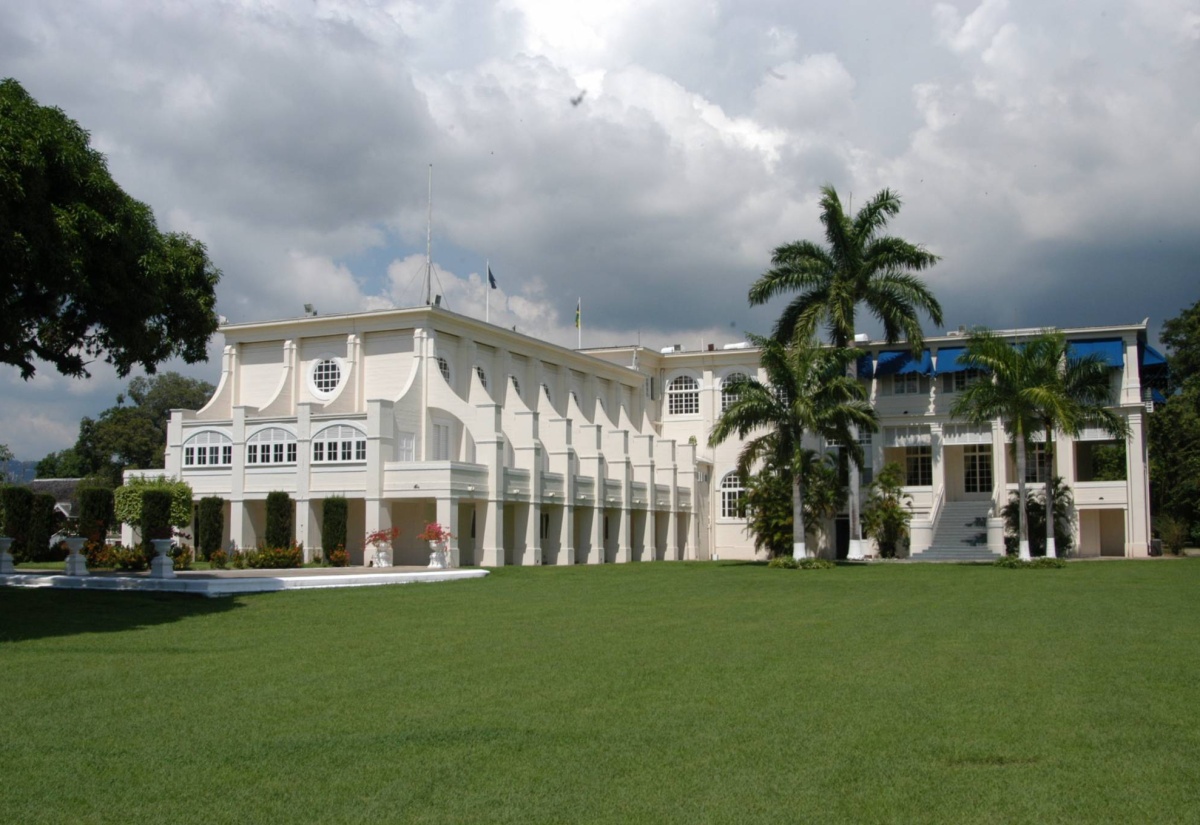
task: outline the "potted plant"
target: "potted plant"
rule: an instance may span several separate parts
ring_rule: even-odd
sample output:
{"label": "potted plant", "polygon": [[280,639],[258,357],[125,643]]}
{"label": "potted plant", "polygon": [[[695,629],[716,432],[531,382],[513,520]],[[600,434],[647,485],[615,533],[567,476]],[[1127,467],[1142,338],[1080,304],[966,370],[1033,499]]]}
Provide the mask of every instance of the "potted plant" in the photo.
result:
{"label": "potted plant", "polygon": [[400,530],[397,526],[378,530],[367,535],[366,542],[374,548],[374,557],[368,565],[379,567],[388,567],[392,566],[391,543],[400,535]]}
{"label": "potted plant", "polygon": [[424,531],[417,538],[424,541],[428,541],[431,550],[429,568],[444,569],[452,567],[448,547],[450,539],[455,537],[448,529],[436,522],[426,524]]}

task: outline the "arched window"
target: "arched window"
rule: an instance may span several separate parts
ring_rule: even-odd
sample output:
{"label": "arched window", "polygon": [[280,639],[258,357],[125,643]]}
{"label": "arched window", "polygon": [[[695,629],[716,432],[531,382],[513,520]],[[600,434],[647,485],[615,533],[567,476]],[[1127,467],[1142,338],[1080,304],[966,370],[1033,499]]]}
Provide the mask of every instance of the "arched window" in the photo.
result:
{"label": "arched window", "polygon": [[738,381],[745,382],[749,377],[742,373],[732,373],[724,378],[722,385],[721,412],[725,412],[737,399],[737,394],[730,391],[731,385]]}
{"label": "arched window", "polygon": [[687,375],[682,375],[672,379],[668,386],[668,415],[687,415],[698,414],[700,410],[699,398],[700,394],[699,382],[694,377]]}
{"label": "arched window", "polygon": [[476,374],[479,379],[482,386],[485,391],[488,390],[488,382],[487,375],[482,366],[476,364],[475,369]]}
{"label": "arched window", "polygon": [[295,436],[281,428],[269,428],[256,432],[246,441],[246,465],[287,464],[295,464],[297,459],[297,441]]}
{"label": "arched window", "polygon": [[188,467],[207,466],[228,466],[232,464],[232,440],[227,436],[217,431],[205,431],[197,434],[188,439],[184,447],[184,466]]}
{"label": "arched window", "polygon": [[744,518],[741,508],[741,504],[745,491],[741,479],[736,472],[730,472],[723,477],[720,487],[721,503],[721,518],[736,519]]}
{"label": "arched window", "polygon": [[436,362],[440,373],[445,381],[449,384],[451,377],[449,363],[446,358],[440,355],[436,355]]}
{"label": "arched window", "polygon": [[345,425],[335,425],[322,430],[312,440],[312,459],[314,463],[347,462],[366,462],[366,438],[363,432],[353,427]]}

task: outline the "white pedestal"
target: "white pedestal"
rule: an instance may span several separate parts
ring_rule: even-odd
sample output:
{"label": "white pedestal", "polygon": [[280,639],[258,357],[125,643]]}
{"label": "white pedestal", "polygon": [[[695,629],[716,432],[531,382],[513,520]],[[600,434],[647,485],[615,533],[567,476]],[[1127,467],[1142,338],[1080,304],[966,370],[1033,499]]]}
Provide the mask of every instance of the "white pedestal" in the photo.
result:
{"label": "white pedestal", "polygon": [[73,537],[65,539],[69,551],[65,565],[64,574],[70,576],[85,576],[89,575],[85,556],[81,552],[86,544],[86,539],[78,537]]}
{"label": "white pedestal", "polygon": [[430,558],[428,568],[433,569],[449,569],[449,564],[448,553],[443,549],[439,549],[430,553]]}
{"label": "white pedestal", "polygon": [[167,554],[173,543],[171,539],[152,540],[157,555],[152,559],[150,569],[150,576],[154,578],[175,578],[174,564],[173,559]]}

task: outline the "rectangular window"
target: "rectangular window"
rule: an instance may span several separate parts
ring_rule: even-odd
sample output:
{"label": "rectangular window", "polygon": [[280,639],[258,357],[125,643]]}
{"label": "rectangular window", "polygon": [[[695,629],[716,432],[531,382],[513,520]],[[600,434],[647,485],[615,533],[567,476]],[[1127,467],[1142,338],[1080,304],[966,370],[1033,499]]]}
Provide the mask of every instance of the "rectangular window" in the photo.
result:
{"label": "rectangular window", "polygon": [[922,394],[928,394],[929,390],[929,382],[928,378],[916,373],[908,373],[906,374],[898,374],[893,376],[893,393],[898,395],[903,394],[917,395]]}
{"label": "rectangular window", "polygon": [[439,424],[435,423],[433,426],[433,449],[434,455],[433,460],[443,461],[450,460],[450,426],[447,424]]}
{"label": "rectangular window", "polygon": [[186,447],[184,451],[184,462],[185,466],[194,466],[196,462],[195,455],[195,447]]}
{"label": "rectangular window", "polygon": [[1032,483],[1045,484],[1050,471],[1049,464],[1049,456],[1045,444],[1035,443],[1026,448],[1026,468],[1025,477],[1026,483]]}
{"label": "rectangular window", "polygon": [[932,486],[932,454],[931,447],[926,446],[906,447],[906,486],[921,487]]}
{"label": "rectangular window", "polygon": [[325,451],[325,443],[318,441],[313,443],[313,460],[316,462],[320,462],[324,461]]}
{"label": "rectangular window", "polygon": [[961,392],[979,380],[981,373],[976,370],[966,370],[966,371],[944,374],[942,377],[942,391],[949,394]]}
{"label": "rectangular window", "polygon": [[990,445],[969,445],[964,447],[964,492],[969,493],[990,493],[993,487],[992,472],[992,450]]}
{"label": "rectangular window", "polygon": [[550,521],[550,516],[547,512],[540,515],[540,539],[545,540],[549,539]]}
{"label": "rectangular window", "polygon": [[411,462],[416,460],[415,455],[415,434],[408,432],[400,432],[397,441],[397,460],[404,462]]}
{"label": "rectangular window", "polygon": [[354,442],[355,446],[355,461],[366,461],[366,440],[357,440]]}
{"label": "rectangular window", "polygon": [[297,447],[296,442],[289,442],[286,446],[287,463],[295,463],[297,459]]}
{"label": "rectangular window", "polygon": [[222,464],[228,465],[232,463],[232,444],[226,444],[221,447]]}
{"label": "rectangular window", "polygon": [[283,463],[283,457],[284,453],[283,451],[284,445],[281,443],[276,443],[272,445],[272,458],[274,463]]}
{"label": "rectangular window", "polygon": [[351,461],[352,449],[353,441],[341,441],[341,461]]}
{"label": "rectangular window", "polygon": [[247,464],[258,464],[258,444],[249,444],[247,447]]}
{"label": "rectangular window", "polygon": [[863,486],[868,485],[873,481],[873,461],[874,459],[872,441],[872,435],[870,431],[860,430],[858,437],[858,443],[863,452],[864,459],[862,467],[860,469],[860,481]]}

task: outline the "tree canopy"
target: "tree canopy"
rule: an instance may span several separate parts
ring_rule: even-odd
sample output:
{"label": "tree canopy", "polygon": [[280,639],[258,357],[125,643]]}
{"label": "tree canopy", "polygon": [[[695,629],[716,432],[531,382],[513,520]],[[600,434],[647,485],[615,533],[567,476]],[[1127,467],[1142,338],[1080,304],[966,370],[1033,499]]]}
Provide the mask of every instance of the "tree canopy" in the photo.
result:
{"label": "tree canopy", "polygon": [[19,368],[25,380],[35,375],[38,360],[51,363],[61,374],[84,378],[89,363],[103,358],[124,378],[135,365],[152,374],[162,361],[178,356],[189,363],[205,360],[208,340],[216,329],[215,288],[221,274],[210,261],[203,244],[183,233],[160,233],[149,207],[126,194],[110,176],[104,156],[90,146],[88,133],[58,108],[39,105],[15,79],[0,80],[0,318],[0,362]]}
{"label": "tree canopy", "polygon": [[1166,350],[1171,388],[1165,404],[1160,404],[1148,418],[1148,432],[1152,510],[1159,530],[1167,519],[1178,522],[1180,530],[1192,544],[1200,544],[1200,300],[1164,323],[1161,338]]}
{"label": "tree canopy", "polygon": [[163,467],[168,424],[171,409],[197,409],[203,406],[215,391],[210,383],[171,372],[159,375],[133,378],[124,393],[118,395],[116,405],[102,412],[97,420],[87,417],[81,420],[79,434],[75,446],[47,456],[38,464],[37,475],[43,478],[54,477],[67,478],[102,475],[118,486],[121,482],[121,470],[125,468],[154,469]]}
{"label": "tree canopy", "polygon": [[822,190],[820,219],[825,228],[827,247],[805,240],[782,245],[773,252],[772,267],[752,285],[749,295],[751,305],[761,305],[783,292],[800,292],[783,311],[773,333],[781,341],[812,336],[823,323],[833,345],[841,347],[849,346],[854,337],[857,306],[861,304],[882,323],[888,343],[896,342],[903,335],[915,349],[924,341],[918,313],[928,314],[935,324],[943,324],[941,305],[920,279],[911,273],[927,269],[939,260],[937,255],[897,237],[881,234],[902,206],[899,195],[887,189],[881,190],[852,217],[846,214],[835,188],[826,185]]}

